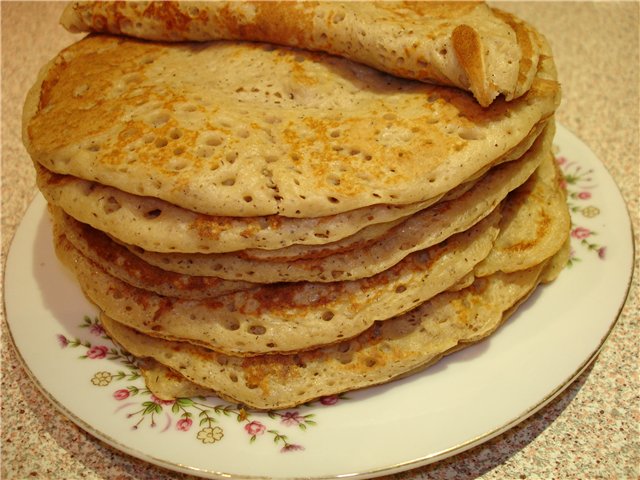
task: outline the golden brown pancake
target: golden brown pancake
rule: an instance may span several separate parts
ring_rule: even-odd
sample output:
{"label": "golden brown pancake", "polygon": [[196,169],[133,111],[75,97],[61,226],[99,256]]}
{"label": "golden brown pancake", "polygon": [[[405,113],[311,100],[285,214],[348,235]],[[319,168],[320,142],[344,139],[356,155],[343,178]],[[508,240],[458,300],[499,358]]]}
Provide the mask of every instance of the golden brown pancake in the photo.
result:
{"label": "golden brown pancake", "polygon": [[555,69],[551,58],[544,56],[529,91],[511,103],[499,99],[484,109],[462,91],[393,77],[340,58],[306,51],[253,43],[215,42],[199,44],[165,44],[93,34],[67,48],[49,64],[28,96],[24,113],[24,141],[31,158],[53,172],[78,177],[136,195],[157,198],[201,214],[248,217],[271,215],[300,218],[329,216],[379,204],[406,205],[439,197],[481,172],[518,146],[537,126],[552,115],[560,99],[559,84],[551,78]]}
{"label": "golden brown pancake", "polygon": [[[330,216],[303,219],[284,217],[280,215],[249,217],[208,216],[193,212],[154,198],[129,194],[117,189],[68,175],[55,174],[36,163],[37,185],[49,203],[55,204],[77,219],[107,233],[124,243],[135,245],[146,250],[160,252],[204,253],[242,251],[244,256],[255,255],[247,249],[281,250],[289,246],[297,245],[313,247],[341,241],[360,233],[366,228],[376,226],[380,227],[405,218],[438,202],[452,200],[462,195],[487,173],[488,167],[445,194],[425,201],[404,205],[378,204]],[[546,126],[553,122],[549,121],[537,125],[530,134],[505,156],[497,160],[494,164],[506,163],[521,158],[532,146]],[[548,130],[545,135],[553,135]]]}

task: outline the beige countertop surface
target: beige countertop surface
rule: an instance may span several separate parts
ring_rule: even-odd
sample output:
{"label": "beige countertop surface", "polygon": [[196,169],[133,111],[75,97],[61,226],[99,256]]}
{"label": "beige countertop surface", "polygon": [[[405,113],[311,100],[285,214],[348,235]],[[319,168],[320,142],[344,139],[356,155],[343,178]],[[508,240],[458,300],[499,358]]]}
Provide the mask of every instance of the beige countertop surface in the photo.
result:
{"label": "beige countertop surface", "polygon": [[[635,272],[627,302],[606,344],[593,364],[551,403],[515,427],[481,445],[446,460],[388,477],[400,479],[506,479],[513,478],[640,479],[640,383],[639,379],[640,311],[638,280],[638,255],[636,250]],[[563,89],[563,101],[556,119],[581,138],[607,167],[627,202],[638,245],[638,208],[640,165],[639,156],[639,2],[512,2],[498,5],[530,21],[548,37],[553,48]],[[1,443],[1,479],[162,479],[191,477],[153,466],[115,450],[77,427],[56,410],[27,377],[14,352],[3,317],[2,322]],[[37,194],[31,162],[20,140],[21,109],[26,93],[41,66],[64,47],[80,38],[61,28],[57,22],[63,3],[2,2],[2,262],[3,269],[11,239],[30,202]]]}

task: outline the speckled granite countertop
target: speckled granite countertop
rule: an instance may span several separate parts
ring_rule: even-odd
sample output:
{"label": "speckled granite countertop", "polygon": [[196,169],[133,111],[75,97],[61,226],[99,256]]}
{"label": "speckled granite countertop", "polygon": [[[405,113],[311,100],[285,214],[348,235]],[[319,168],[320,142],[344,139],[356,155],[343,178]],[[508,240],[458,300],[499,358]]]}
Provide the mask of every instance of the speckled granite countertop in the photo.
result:
{"label": "speckled granite countertop", "polygon": [[[609,339],[595,363],[549,405],[514,428],[492,440],[450,459],[392,477],[402,479],[604,478],[640,478],[640,386],[638,368],[640,307],[637,258],[634,278],[625,308]],[[530,21],[549,38],[554,50],[563,87],[563,103],[556,118],[585,141],[608,168],[628,203],[638,245],[639,149],[639,4],[635,2],[604,2],[532,3],[500,3],[500,6]],[[54,409],[25,375],[11,347],[4,319],[2,323],[2,479],[44,478],[49,479],[150,479],[191,478],[158,468],[113,450],[77,427]],[[66,45],[78,39],[57,25],[62,3],[2,2],[2,262],[3,268],[12,237],[36,191],[31,163],[20,141],[20,119],[23,100],[40,67]]]}

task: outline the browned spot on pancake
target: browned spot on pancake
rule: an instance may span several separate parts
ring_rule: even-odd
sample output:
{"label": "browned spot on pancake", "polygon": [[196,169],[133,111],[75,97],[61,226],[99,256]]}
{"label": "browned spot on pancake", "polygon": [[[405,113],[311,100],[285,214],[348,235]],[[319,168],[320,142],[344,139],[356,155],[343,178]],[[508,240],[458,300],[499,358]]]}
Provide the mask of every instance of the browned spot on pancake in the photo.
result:
{"label": "browned spot on pancake", "polygon": [[[142,67],[131,57],[126,61],[117,49],[119,40],[108,36],[96,35],[77,43],[60,53],[43,80],[43,86],[39,102],[40,110],[30,121],[28,128],[32,148],[35,152],[35,156],[39,156],[39,152],[49,152],[74,143],[80,143],[87,139],[113,129],[118,124],[126,104],[110,102],[108,108],[97,108],[106,102],[104,94],[112,89],[114,79],[124,75],[142,71]],[[132,41],[136,59],[157,48],[146,42]],[[88,85],[86,93],[80,96],[74,94],[75,89],[81,85]],[[55,122],[62,115],[66,118],[64,122]],[[96,55],[100,57],[101,61],[95,62]]]}
{"label": "browned spot on pancake", "polygon": [[174,303],[174,300],[168,297],[161,297],[159,303],[155,312],[154,313],[152,321],[156,322],[167,312],[171,311]]}
{"label": "browned spot on pancake", "polygon": [[536,229],[535,238],[531,240],[523,241],[510,245],[504,249],[510,252],[520,252],[528,250],[536,246],[541,240],[547,236],[552,223],[552,219],[546,211],[541,210],[538,214],[538,218],[536,224]]}
{"label": "browned spot on pancake", "polygon": [[320,306],[328,304],[335,299],[344,287],[336,284],[334,288],[327,288],[323,285],[321,289],[322,295],[315,294],[313,291],[305,290],[304,285],[293,286],[288,284],[273,284],[268,287],[258,289],[252,292],[252,296],[258,303],[257,312],[259,313],[264,311],[271,312],[285,311],[294,308],[299,308],[314,309]]}
{"label": "browned spot on pancake", "polygon": [[266,395],[270,390],[270,383],[282,384],[286,384],[289,380],[300,377],[302,373],[295,360],[294,355],[271,355],[265,358],[255,357],[248,357],[243,359],[241,365],[244,375],[244,379],[246,384],[251,387],[259,387],[262,393]]}
{"label": "browned spot on pancake", "polygon": [[174,2],[166,2],[150,2],[143,12],[143,17],[149,18],[163,22],[170,36],[172,32],[183,32],[188,30],[190,24],[193,20],[191,17],[181,11],[180,6]]}

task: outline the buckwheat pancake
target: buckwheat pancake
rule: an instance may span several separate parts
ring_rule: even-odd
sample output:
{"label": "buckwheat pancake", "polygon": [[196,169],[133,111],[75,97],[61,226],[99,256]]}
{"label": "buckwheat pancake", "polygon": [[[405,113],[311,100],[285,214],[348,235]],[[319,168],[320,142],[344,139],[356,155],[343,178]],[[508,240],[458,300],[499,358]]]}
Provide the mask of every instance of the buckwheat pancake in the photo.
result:
{"label": "buckwheat pancake", "polygon": [[101,267],[108,274],[121,280],[129,285],[165,296],[194,300],[201,299],[209,299],[235,292],[255,288],[257,284],[239,281],[229,281],[211,276],[206,277],[180,274],[160,269],[145,262],[133,254],[126,248],[114,242],[101,232],[74,220],[58,208],[50,205],[49,209],[52,218],[54,237],[64,236],[68,242],[84,256]]}
{"label": "buckwheat pancake", "polygon": [[337,56],[257,43],[225,42],[167,44],[103,35],[90,35],[64,50],[42,70],[39,80],[29,92],[24,111],[24,142],[32,159],[51,171],[107,185],[135,195],[153,197],[201,214],[243,217],[274,215],[301,218],[329,216],[377,204],[402,205],[425,201],[444,194],[486,168],[518,145],[536,126],[551,116],[560,101],[560,88],[554,77],[553,59],[545,53],[538,63],[538,71],[527,93],[509,103],[500,98],[485,109],[463,90],[396,78]]}
{"label": "buckwheat pancake", "polygon": [[292,407],[320,397],[380,384],[414,373],[434,363],[445,355],[483,339],[495,331],[519,302],[526,298],[537,284],[543,264],[530,269],[508,274],[500,273],[476,280],[471,287],[455,292],[444,292],[402,316],[383,322],[377,322],[357,337],[334,345],[292,355],[266,355],[244,358],[221,354],[209,349],[182,342],[169,341],[145,335],[114,320],[103,314],[100,319],[110,337],[136,357],[150,357],[177,372],[190,381],[214,391],[221,396],[257,409],[276,409]]}
{"label": "buckwheat pancake", "polygon": [[149,334],[164,338],[188,340],[228,354],[251,355],[265,353],[298,351],[356,336],[377,320],[384,320],[403,313],[451,286],[471,272],[476,264],[487,256],[498,233],[499,214],[497,210],[472,228],[428,249],[411,254],[395,266],[375,276],[361,280],[326,283],[311,283],[275,284],[201,301],[184,300],[161,296],[129,285],[111,276],[72,246],[63,236],[56,238],[56,250],[60,259],[71,268],[86,295],[108,315],[123,323]]}
{"label": "buckwheat pancake", "polygon": [[61,23],[72,32],[85,31],[107,32],[155,40],[183,41],[188,40],[254,40],[332,53],[398,76],[454,86],[471,91],[481,105],[487,106],[501,93],[509,100],[529,90],[533,74],[525,75],[531,70],[535,71],[538,52],[535,41],[535,32],[523,22],[514,20],[480,2],[121,2],[74,2],[68,6],[61,18]]}
{"label": "buckwheat pancake", "polygon": [[[256,254],[247,249],[280,250],[292,245],[326,245],[352,236],[369,226],[386,224],[390,229],[390,223],[409,216],[438,202],[457,198],[470,188],[488,171],[488,167],[445,194],[425,201],[406,205],[378,204],[330,216],[300,219],[276,215],[256,217],[227,217],[202,215],[153,198],[129,194],[114,188],[68,175],[55,174],[36,163],[37,183],[40,190],[49,202],[59,207],[78,220],[105,232],[122,242],[155,252],[171,252],[200,253],[241,251],[246,255]],[[497,165],[521,158],[530,148],[550,121],[539,123],[514,149],[493,163]]]}
{"label": "buckwheat pancake", "polygon": [[138,248],[131,248],[131,252],[137,255],[145,261],[160,268],[184,274],[204,276],[213,276],[230,280],[241,280],[263,283],[302,281],[332,282],[342,280],[352,280],[371,276],[395,265],[410,253],[430,247],[456,233],[467,229],[490,213],[511,191],[524,183],[545,158],[549,158],[554,130],[554,124],[550,123],[545,132],[536,141],[531,149],[519,160],[506,163],[494,168],[481,179],[468,191],[458,198],[437,204],[420,211],[387,231],[379,239],[357,248],[342,250],[330,255],[278,260],[267,259],[263,261],[245,256],[244,252],[221,254],[194,254],[149,252]]}

